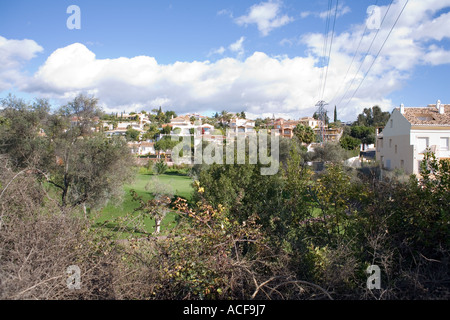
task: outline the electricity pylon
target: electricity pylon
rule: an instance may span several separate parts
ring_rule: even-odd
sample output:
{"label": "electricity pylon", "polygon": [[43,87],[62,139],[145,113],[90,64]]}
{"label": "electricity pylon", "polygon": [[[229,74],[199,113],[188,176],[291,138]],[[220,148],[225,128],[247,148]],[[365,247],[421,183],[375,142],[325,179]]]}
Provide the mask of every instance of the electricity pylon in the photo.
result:
{"label": "electricity pylon", "polygon": [[325,132],[326,113],[327,113],[325,106],[329,104],[322,100],[316,104],[316,107],[318,107],[318,109],[316,112],[319,118],[319,126],[320,132],[319,137],[319,141],[321,144],[326,141]]}

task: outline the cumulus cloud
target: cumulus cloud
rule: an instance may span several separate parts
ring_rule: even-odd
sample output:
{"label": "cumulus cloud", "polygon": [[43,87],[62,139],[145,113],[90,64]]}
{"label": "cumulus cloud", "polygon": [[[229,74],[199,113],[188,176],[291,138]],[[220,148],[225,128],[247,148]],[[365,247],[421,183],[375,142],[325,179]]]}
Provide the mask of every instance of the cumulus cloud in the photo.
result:
{"label": "cumulus cloud", "polygon": [[[12,40],[0,39],[0,89],[11,79],[10,72],[21,78],[19,89],[45,97],[64,100],[70,99],[80,92],[94,94],[103,103],[106,110],[114,112],[148,110],[160,106],[174,110],[180,114],[190,112],[204,112],[212,110],[245,111],[251,116],[281,115],[291,119],[314,114],[316,102],[321,98],[321,79],[326,70],[322,63],[324,35],[320,33],[312,33],[285,40],[282,44],[292,46],[300,44],[306,46],[307,52],[300,57],[270,56],[262,52],[248,53],[244,48],[245,36],[230,44],[212,50],[211,54],[220,55],[217,61],[198,61],[161,64],[155,58],[147,56],[101,59],[83,44],[77,43],[55,50],[33,76],[25,77],[20,71],[22,63],[29,60],[43,49],[34,42],[22,40],[19,45]],[[450,63],[448,43],[450,27],[441,31],[449,22],[446,11],[450,6],[450,0],[428,1],[411,0],[363,83],[362,79],[374,61],[377,52],[386,38],[405,1],[394,1],[383,26],[378,32],[371,50],[365,55],[378,30],[368,30],[363,38],[365,21],[335,35],[323,98],[329,103],[330,111],[337,103],[339,116],[343,120],[351,120],[366,107],[377,105],[388,112],[392,110],[392,102],[385,97],[400,89],[419,65],[440,65]],[[361,39],[360,49],[352,64],[352,59]],[[266,2],[255,6],[266,4],[279,5],[281,2]],[[380,9],[383,16],[388,7],[383,5]],[[275,10],[276,14],[266,17],[281,17],[280,12]]]}
{"label": "cumulus cloud", "polygon": [[245,51],[244,46],[243,44],[245,40],[245,39],[244,35],[236,41],[231,44],[226,48],[222,46],[218,48],[211,49],[209,53],[208,52],[207,57],[217,56],[223,56],[227,51],[230,53],[235,54],[237,58],[242,58],[244,55]]}
{"label": "cumulus cloud", "polygon": [[223,55],[225,53],[226,49],[222,46],[219,48],[213,49],[209,52],[207,56],[210,57],[210,56],[219,55]]}
{"label": "cumulus cloud", "polygon": [[281,1],[269,1],[254,5],[250,8],[248,14],[239,17],[234,20],[238,25],[245,26],[252,24],[256,24],[262,36],[266,36],[274,29],[278,28],[287,24],[295,20],[287,15],[281,14],[281,8],[282,4]]}
{"label": "cumulus cloud", "polygon": [[336,15],[336,17],[340,17],[352,11],[351,10],[350,7],[346,6],[345,6],[341,3],[339,3],[337,9],[334,6],[332,9],[318,13],[317,16],[321,18],[321,19],[325,19],[329,16],[333,16]]}
{"label": "cumulus cloud", "polygon": [[[319,83],[313,79],[318,71],[313,58],[307,57],[288,58],[284,57],[271,57],[261,52],[256,52],[244,60],[233,58],[223,58],[213,63],[208,61],[180,62],[165,65],[158,63],[153,57],[145,57],[106,59],[98,59],[93,52],[81,44],[77,43],[57,50],[51,54],[47,60],[22,89],[25,91],[38,93],[43,96],[62,99],[70,98],[80,92],[89,92],[95,94],[105,105],[107,109],[112,111],[127,110],[132,111],[135,107],[149,109],[160,106],[173,108],[180,113],[216,109],[225,109],[231,111],[247,111],[254,114],[270,113],[283,111],[297,113],[311,106],[314,101],[310,94]],[[236,44],[235,49],[239,50],[240,46]]]}
{"label": "cumulus cloud", "polygon": [[303,19],[308,17],[310,16],[317,17],[322,19],[326,19],[329,16],[334,16],[336,12],[336,15],[337,18],[342,16],[350,12],[351,12],[351,8],[347,6],[346,7],[343,3],[339,3],[337,9],[337,11],[335,6],[329,10],[324,11],[320,12],[304,11],[300,13],[300,17]]}
{"label": "cumulus cloud", "polygon": [[245,42],[245,37],[242,37],[235,42],[230,45],[229,48],[231,51],[237,53],[240,58],[243,55],[245,51],[243,45],[244,40]]}
{"label": "cumulus cloud", "polygon": [[36,56],[36,54],[42,52],[43,48],[36,43],[35,41],[26,39],[24,40],[10,40],[0,36],[0,92],[6,90],[10,89],[23,78],[22,70],[21,70],[24,64]]}
{"label": "cumulus cloud", "polygon": [[312,14],[314,14],[310,11],[303,11],[305,12],[301,12],[300,15],[301,18],[306,18],[310,16]]}
{"label": "cumulus cloud", "polygon": [[233,14],[230,10],[226,9],[223,9],[219,11],[218,10],[217,15],[222,16],[228,16],[229,18],[233,18]]}
{"label": "cumulus cloud", "polygon": [[[370,107],[372,103],[380,105],[387,111],[392,111],[392,103],[385,98],[391,93],[402,88],[403,84],[407,82],[417,66],[425,64],[437,65],[449,63],[448,51],[437,45],[442,40],[450,38],[449,13],[442,13],[450,7],[450,0],[438,1],[431,0],[427,1],[410,0],[392,32],[391,28],[394,24],[405,3],[405,0],[396,0],[392,5],[380,30],[366,30],[366,35],[362,37],[366,27],[365,22],[339,34],[335,34],[328,73],[328,81],[323,98],[333,106],[337,103],[343,114],[350,117],[352,112],[357,113],[364,107]],[[301,43],[307,46],[310,55],[320,60],[323,53],[324,34],[312,33],[301,36]],[[382,18],[388,9],[388,5],[378,7]],[[350,68],[348,72],[341,72],[342,64]],[[351,62],[360,43],[359,50],[352,65]]]}
{"label": "cumulus cloud", "polygon": [[424,62],[433,65],[450,64],[450,51],[442,48],[435,45],[431,45],[428,49],[428,51],[422,58]]}

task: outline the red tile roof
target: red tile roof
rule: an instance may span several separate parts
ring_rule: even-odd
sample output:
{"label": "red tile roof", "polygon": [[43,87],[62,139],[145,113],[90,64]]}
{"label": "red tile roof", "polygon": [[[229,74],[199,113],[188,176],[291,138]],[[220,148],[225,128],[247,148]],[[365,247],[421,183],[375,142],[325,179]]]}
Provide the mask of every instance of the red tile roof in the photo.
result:
{"label": "red tile roof", "polygon": [[446,126],[450,126],[450,105],[440,105],[444,107],[444,114],[440,114],[438,108],[437,110],[436,105],[429,105],[428,107],[414,108],[416,107],[406,108],[405,109],[404,117],[413,125],[419,125],[428,126],[435,125]]}

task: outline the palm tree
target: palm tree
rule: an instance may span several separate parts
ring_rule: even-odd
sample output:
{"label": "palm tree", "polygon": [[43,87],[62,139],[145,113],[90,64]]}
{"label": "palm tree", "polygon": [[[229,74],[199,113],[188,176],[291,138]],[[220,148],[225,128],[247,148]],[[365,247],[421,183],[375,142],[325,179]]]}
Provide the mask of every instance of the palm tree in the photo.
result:
{"label": "palm tree", "polygon": [[226,119],[228,115],[228,112],[224,110],[220,113],[220,117],[219,118],[222,123],[225,122]]}

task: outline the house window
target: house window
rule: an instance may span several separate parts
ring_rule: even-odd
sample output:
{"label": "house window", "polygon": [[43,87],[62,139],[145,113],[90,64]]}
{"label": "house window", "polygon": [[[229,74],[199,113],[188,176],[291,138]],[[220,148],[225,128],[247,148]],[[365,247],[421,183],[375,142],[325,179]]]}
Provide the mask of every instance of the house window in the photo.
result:
{"label": "house window", "polygon": [[393,128],[393,121],[391,118],[390,123],[390,128]]}
{"label": "house window", "polygon": [[389,139],[389,148],[392,148],[392,139]]}
{"label": "house window", "polygon": [[443,151],[449,151],[449,138],[447,137],[441,137],[440,140],[440,150]]}
{"label": "house window", "polygon": [[388,159],[386,161],[386,169],[389,169],[387,170],[391,169],[391,161],[392,160]]}
{"label": "house window", "polygon": [[398,148],[396,144],[395,147],[395,154],[397,154]]}
{"label": "house window", "polygon": [[404,169],[404,160],[402,160],[401,159],[400,164],[401,169]]}
{"label": "house window", "polygon": [[425,153],[427,148],[429,147],[429,138],[427,137],[418,137],[417,140],[417,149],[418,153]]}

